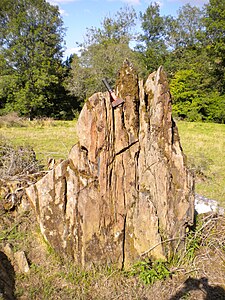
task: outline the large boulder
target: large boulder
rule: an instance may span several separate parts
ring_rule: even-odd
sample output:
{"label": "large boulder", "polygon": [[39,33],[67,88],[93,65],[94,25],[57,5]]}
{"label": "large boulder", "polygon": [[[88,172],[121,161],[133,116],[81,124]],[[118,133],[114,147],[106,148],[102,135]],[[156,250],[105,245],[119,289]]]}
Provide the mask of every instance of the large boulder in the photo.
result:
{"label": "large boulder", "polygon": [[96,93],[88,100],[81,111],[77,125],[78,143],[71,149],[68,159],[61,163],[35,184],[27,188],[26,192],[35,210],[42,233],[48,242],[62,255],[73,257],[76,263],[83,265],[94,263],[111,263],[121,267],[128,265],[143,256],[149,256],[154,259],[167,258],[172,252],[178,243],[182,246],[181,241],[184,236],[186,227],[193,223],[194,209],[194,191],[193,178],[186,165],[186,161],[180,143],[177,127],[171,116],[171,97],[165,73],[162,67],[150,75],[145,83],[139,81],[137,75],[127,60],[121,69],[117,81],[116,95],[125,100],[124,104],[113,109],[109,93]]}

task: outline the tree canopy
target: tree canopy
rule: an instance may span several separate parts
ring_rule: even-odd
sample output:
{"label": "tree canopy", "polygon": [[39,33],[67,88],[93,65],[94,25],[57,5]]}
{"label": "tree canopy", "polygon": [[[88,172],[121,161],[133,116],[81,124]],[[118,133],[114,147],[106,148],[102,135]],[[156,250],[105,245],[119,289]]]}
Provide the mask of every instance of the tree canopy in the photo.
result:
{"label": "tree canopy", "polygon": [[132,62],[135,58],[134,53],[129,45],[130,41],[134,38],[132,31],[133,27],[135,26],[136,16],[135,10],[126,6],[120,9],[113,17],[108,16],[104,18],[100,28],[93,27],[87,30],[84,42],[80,45],[81,49],[79,57],[75,55],[71,65],[71,72],[69,77],[67,80],[67,87],[71,94],[79,98],[84,100],[90,96],[95,92],[99,91],[103,88],[102,80],[105,76],[111,84],[114,84],[116,75],[124,60],[127,58]]}
{"label": "tree canopy", "polygon": [[[145,77],[163,64],[170,81],[173,100],[173,113],[175,117],[193,121],[225,122],[225,2],[218,0],[209,0],[209,3],[201,8],[187,4],[182,6],[178,11],[176,17],[168,15],[161,16],[159,3],[151,2],[145,11],[138,14],[131,6],[125,6],[112,16],[108,14],[103,20],[100,27],[92,27],[87,29],[83,42],[79,44],[80,52],[63,61],[65,31],[58,7],[50,4],[45,0],[1,0],[0,7],[0,114],[16,110],[20,115],[31,116],[52,116],[56,118],[64,118],[73,117],[74,110],[79,109],[88,97],[95,92],[103,90],[102,79],[107,78],[110,84],[114,85],[118,70],[125,59],[129,59],[137,70],[141,77]],[[140,27],[138,31],[136,25],[139,21]]]}
{"label": "tree canopy", "polygon": [[2,0],[0,3],[0,21],[1,25],[0,32],[0,88],[1,106],[6,111],[17,111],[23,115],[48,115],[55,110],[59,96],[54,95],[60,91],[60,81],[63,77],[64,69],[62,64],[64,29],[62,20],[58,8],[50,4],[44,0]]}

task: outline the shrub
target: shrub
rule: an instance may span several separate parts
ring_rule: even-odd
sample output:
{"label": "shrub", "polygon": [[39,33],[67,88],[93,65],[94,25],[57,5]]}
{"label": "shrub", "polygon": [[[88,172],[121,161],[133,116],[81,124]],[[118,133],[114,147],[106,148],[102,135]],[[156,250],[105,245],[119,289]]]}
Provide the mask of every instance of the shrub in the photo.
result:
{"label": "shrub", "polygon": [[0,175],[3,177],[7,177],[11,176],[29,174],[37,172],[40,170],[40,167],[34,151],[30,146],[25,147],[19,146],[21,147],[14,147],[10,144],[3,140],[0,140]]}

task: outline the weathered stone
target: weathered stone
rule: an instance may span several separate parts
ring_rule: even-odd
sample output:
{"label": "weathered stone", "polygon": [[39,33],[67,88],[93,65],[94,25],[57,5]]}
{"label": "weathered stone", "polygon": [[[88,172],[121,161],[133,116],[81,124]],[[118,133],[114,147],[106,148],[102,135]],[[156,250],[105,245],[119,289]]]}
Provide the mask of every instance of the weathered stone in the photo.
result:
{"label": "weathered stone", "polygon": [[171,116],[171,98],[165,73],[161,67],[157,71],[150,75],[145,84],[139,80],[131,65],[127,61],[121,70],[117,82],[117,96],[126,100],[124,104],[112,110],[109,93],[96,93],[87,101],[79,117],[77,125],[77,131],[79,142],[71,150],[68,160],[64,161],[57,166],[38,182],[26,190],[29,198],[35,209],[42,233],[46,239],[59,253],[72,256],[76,262],[83,265],[91,263],[114,263],[121,267],[139,259],[143,254],[156,258],[167,258],[173,250],[178,240],[184,236],[186,227],[193,223],[194,207],[194,198],[193,179],[186,166],[185,158],[183,154],[176,125]]}
{"label": "weathered stone", "polygon": [[26,273],[29,272],[29,268],[30,270],[26,256],[24,252],[25,251],[18,251],[14,253],[14,258],[19,271],[22,273]]}
{"label": "weathered stone", "polygon": [[12,260],[13,262],[14,257],[13,248],[11,244],[7,243],[6,244],[3,248],[3,250],[5,254],[11,262]]}

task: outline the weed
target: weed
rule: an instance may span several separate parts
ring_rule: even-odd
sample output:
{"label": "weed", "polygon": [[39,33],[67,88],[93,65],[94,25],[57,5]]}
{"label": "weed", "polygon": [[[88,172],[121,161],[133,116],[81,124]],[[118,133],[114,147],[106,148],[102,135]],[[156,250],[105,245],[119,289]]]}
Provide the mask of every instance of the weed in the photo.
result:
{"label": "weed", "polygon": [[130,275],[134,276],[138,275],[139,278],[146,284],[152,284],[156,281],[159,280],[163,280],[167,278],[171,275],[171,273],[168,267],[168,263],[164,261],[160,260],[152,261],[148,259],[148,260],[138,262],[131,267],[133,268],[129,271]]}
{"label": "weed", "polygon": [[2,241],[2,240],[10,242],[15,241],[21,241],[25,239],[26,235],[25,233],[20,231],[18,228],[19,223],[15,223],[11,228],[5,230],[1,230],[0,235],[0,241]]}
{"label": "weed", "polygon": [[200,248],[202,240],[202,231],[201,233],[202,227],[202,223],[197,217],[196,219],[196,224],[195,228],[190,230],[186,235],[184,249],[176,251],[169,260],[169,264],[174,267],[178,268],[182,265],[187,265],[193,262],[197,250]]}
{"label": "weed", "polygon": [[212,159],[206,157],[204,153],[198,153],[198,154],[194,156],[192,155],[189,156],[188,161],[189,165],[199,179],[203,180],[207,179],[208,176],[206,175],[209,173],[210,169],[210,167],[213,163]]}

